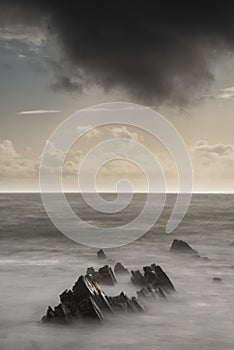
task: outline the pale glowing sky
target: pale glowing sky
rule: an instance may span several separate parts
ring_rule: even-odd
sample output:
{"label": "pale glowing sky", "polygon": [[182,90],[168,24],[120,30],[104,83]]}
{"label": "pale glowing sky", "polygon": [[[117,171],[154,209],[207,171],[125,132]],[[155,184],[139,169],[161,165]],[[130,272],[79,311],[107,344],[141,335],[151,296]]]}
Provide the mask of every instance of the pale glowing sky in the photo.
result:
{"label": "pale glowing sky", "polygon": [[[0,33],[0,131],[0,191],[38,191],[38,169],[41,152],[48,138],[57,125],[73,113],[82,108],[108,101],[120,101],[137,102],[120,89],[105,91],[98,85],[87,87],[83,93],[71,92],[63,92],[50,88],[54,78],[50,70],[48,62],[52,49],[48,49],[48,43],[41,32],[14,33],[5,31]],[[194,192],[213,192],[234,192],[234,139],[233,135],[234,125],[234,57],[227,54],[217,58],[213,64],[213,70],[215,77],[215,81],[202,97],[181,108],[174,106],[156,105],[152,107],[166,117],[177,128],[184,140],[189,150],[194,168]],[[167,177],[168,191],[176,191],[177,187],[176,172],[170,157],[159,143],[146,134],[134,129],[113,126],[113,128],[94,130],[82,138],[75,146],[69,157],[64,169],[64,185],[66,190],[76,190],[75,181],[80,161],[87,151],[97,143],[109,138],[120,137],[140,141],[149,148],[160,158]],[[113,190],[117,181],[123,177],[133,182],[135,191],[141,191],[145,189],[144,178],[140,170],[129,162],[116,160],[108,164],[98,175],[98,190]]]}

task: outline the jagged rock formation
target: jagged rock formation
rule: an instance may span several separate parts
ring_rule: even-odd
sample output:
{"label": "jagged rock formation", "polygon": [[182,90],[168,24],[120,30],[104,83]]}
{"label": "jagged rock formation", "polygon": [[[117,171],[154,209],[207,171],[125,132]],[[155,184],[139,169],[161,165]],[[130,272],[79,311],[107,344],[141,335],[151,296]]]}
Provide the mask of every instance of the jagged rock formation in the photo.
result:
{"label": "jagged rock formation", "polygon": [[121,264],[121,262],[117,262],[114,267],[114,271],[116,275],[118,274],[122,275],[121,274],[125,275],[123,274],[127,275],[125,274],[129,275],[129,273],[128,269]]}
{"label": "jagged rock formation", "polygon": [[117,282],[116,278],[112,269],[112,268],[107,265],[106,265],[102,267],[97,271],[92,267],[88,268],[86,273],[86,277],[88,277],[91,281],[96,282],[103,285],[115,285]]}
{"label": "jagged rock formation", "polygon": [[119,312],[141,312],[145,310],[143,305],[142,304],[136,297],[132,297],[130,298],[123,292],[121,292],[118,296],[110,297],[108,297],[108,302],[109,300],[110,304],[114,311]]}
{"label": "jagged rock formation", "polygon": [[155,264],[151,264],[153,265],[143,267],[143,270],[144,274],[142,274],[139,270],[135,271],[131,271],[131,280],[133,284],[143,287],[143,290],[139,291],[144,294],[149,292],[150,293],[156,293],[161,296],[165,296],[165,294],[175,291],[175,287],[174,286],[167,275],[166,274],[162,269],[161,267]]}
{"label": "jagged rock formation", "polygon": [[42,319],[42,321],[47,322],[53,321],[54,322],[67,323],[76,319],[87,318],[101,321],[105,319],[104,312],[113,312],[108,300],[107,297],[98,284],[89,280],[90,279],[81,275],[71,290],[65,290],[60,296],[60,304],[53,309],[49,305],[46,315]]}
{"label": "jagged rock formation", "polygon": [[97,253],[97,257],[101,259],[106,259],[107,258],[103,250],[104,249],[100,249]]}
{"label": "jagged rock formation", "polygon": [[[191,247],[188,243],[182,240],[179,240],[175,239],[172,244],[170,250],[173,252],[183,253],[196,255],[199,253]],[[199,255],[196,257],[200,257]]]}
{"label": "jagged rock formation", "polygon": [[143,267],[144,275],[138,270],[133,272],[131,279],[134,284],[142,288],[137,292],[137,296],[129,297],[123,292],[116,296],[107,296],[103,291],[97,281],[98,279],[107,281],[113,283],[117,282],[112,270],[107,264],[97,271],[92,267],[88,268],[86,276],[80,276],[71,290],[65,290],[60,296],[60,303],[52,309],[51,305],[48,308],[46,314],[41,321],[48,323],[52,322],[59,323],[68,324],[72,322],[87,319],[102,322],[108,314],[113,314],[122,312],[127,313],[136,313],[145,311],[147,302],[154,301],[157,297],[166,299],[166,294],[175,291],[173,284],[160,266],[154,264]]}

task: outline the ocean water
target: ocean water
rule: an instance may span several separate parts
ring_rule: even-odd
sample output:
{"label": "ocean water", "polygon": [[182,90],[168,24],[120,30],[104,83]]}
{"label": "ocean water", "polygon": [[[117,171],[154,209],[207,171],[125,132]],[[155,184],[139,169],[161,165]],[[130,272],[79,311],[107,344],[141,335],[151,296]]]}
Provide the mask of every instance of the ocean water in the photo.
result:
{"label": "ocean water", "polygon": [[[166,235],[165,227],[175,201],[175,195],[168,195],[165,208],[157,224],[142,238],[125,246],[106,250],[107,257],[120,261],[131,270],[153,262],[161,265],[175,285],[177,292],[169,298],[168,302],[154,302],[144,314],[128,316],[124,315],[108,319],[104,325],[90,325],[86,324],[70,327],[50,325],[43,325],[39,322],[49,304],[53,306],[58,303],[58,296],[63,290],[72,286],[79,275],[85,272],[88,266],[100,267],[102,263],[96,258],[96,249],[80,245],[70,240],[57,230],[50,221],[43,207],[39,194],[0,194],[0,350],[15,350],[82,349],[123,350],[127,349],[142,350],[160,349],[171,350],[212,350],[234,349],[234,246],[230,246],[234,239],[234,195],[214,194],[199,194],[193,195],[190,207],[184,219],[175,232]],[[68,199],[74,209],[83,219],[100,226],[110,227],[114,225],[120,225],[135,217],[139,212],[145,200],[145,194],[135,194],[131,205],[120,214],[99,214],[87,207],[78,194],[69,194]],[[172,254],[169,248],[174,238],[185,239],[202,256],[210,259],[204,260]],[[127,277],[119,279],[118,286],[105,288],[106,292],[113,295],[123,290],[132,296],[137,292]],[[213,277],[222,277],[222,284],[216,284],[212,282]],[[105,195],[108,201],[115,195]]]}

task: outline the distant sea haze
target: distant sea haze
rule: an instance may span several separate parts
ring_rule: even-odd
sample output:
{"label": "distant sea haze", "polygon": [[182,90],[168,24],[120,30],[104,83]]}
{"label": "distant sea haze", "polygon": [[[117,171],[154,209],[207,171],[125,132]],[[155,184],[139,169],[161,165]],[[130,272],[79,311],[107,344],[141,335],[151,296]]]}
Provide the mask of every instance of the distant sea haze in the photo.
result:
{"label": "distant sea haze", "polygon": [[[158,349],[173,350],[192,350],[196,349],[211,350],[234,350],[234,335],[233,331],[234,317],[233,309],[234,301],[234,261],[233,256],[234,248],[231,244],[234,240],[234,194],[194,194],[188,212],[176,231],[170,234],[165,234],[165,227],[176,199],[176,194],[168,194],[165,207],[157,224],[142,238],[123,247],[106,250],[106,255],[111,259],[122,262],[130,270],[154,262],[162,266],[175,285],[177,292],[169,297],[167,302],[154,302],[145,314],[134,316],[122,316],[108,320],[103,326],[84,324],[68,327],[52,325],[48,327],[39,323],[48,305],[58,305],[58,295],[66,289],[72,286],[80,274],[84,274],[88,266],[99,267],[104,263],[97,259],[96,253],[97,249],[80,245],[70,240],[57,230],[50,221],[43,207],[39,193],[1,193],[0,198],[0,269],[1,290],[0,313],[0,350],[41,350],[54,349],[58,350],[93,349],[123,350],[127,349],[142,350]],[[144,205],[146,194],[135,194],[131,204],[119,214],[105,214],[96,212],[85,204],[80,195],[76,193],[71,193],[66,195],[74,211],[91,224],[101,227],[109,227],[122,225],[137,216]],[[174,238],[184,239],[202,256],[209,259],[202,259],[177,255],[170,252],[170,245]],[[129,282],[129,278],[123,277],[115,287],[105,287],[106,294],[113,295],[124,290],[128,295],[136,294],[136,288]],[[115,199],[115,194],[103,194],[104,199],[111,200]],[[215,277],[221,277],[222,283],[216,284],[211,281]]]}

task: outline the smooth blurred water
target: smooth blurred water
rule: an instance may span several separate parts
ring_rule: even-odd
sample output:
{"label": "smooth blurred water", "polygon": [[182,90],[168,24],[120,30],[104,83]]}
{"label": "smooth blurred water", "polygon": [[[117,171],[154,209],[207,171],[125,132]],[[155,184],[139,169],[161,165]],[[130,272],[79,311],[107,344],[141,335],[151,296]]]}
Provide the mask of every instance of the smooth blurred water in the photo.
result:
{"label": "smooth blurred water", "polygon": [[[233,306],[234,302],[234,247],[229,244],[234,241],[234,195],[193,195],[192,202],[188,212],[182,223],[173,234],[164,234],[165,226],[175,201],[175,195],[168,195],[165,209],[157,225],[141,239],[124,247],[107,250],[106,254],[111,258],[120,261],[130,269],[154,262],[161,265],[171,278],[178,292],[170,298],[168,302],[158,302],[152,305],[145,314],[124,316],[111,319],[103,326],[80,325],[75,327],[44,326],[38,322],[49,304],[54,306],[58,301],[58,296],[63,290],[72,286],[79,275],[89,266],[99,267],[101,263],[96,257],[96,249],[85,247],[71,241],[58,231],[50,222],[44,210],[38,194],[0,194],[0,287],[1,291],[0,306],[0,350],[59,349],[116,349],[120,350],[131,349],[138,350],[153,349],[178,350],[189,349],[218,350],[222,349],[229,350],[234,349],[234,334],[233,330],[234,318]],[[121,213],[109,215],[97,213],[87,207],[78,194],[69,194],[68,199],[74,209],[82,218],[100,226],[120,225],[135,217],[141,209],[146,195],[135,194],[132,204]],[[196,249],[200,255],[209,257],[210,261],[175,255],[170,252],[170,244],[174,238],[184,239]],[[122,289],[132,296],[136,291],[128,278],[121,278],[116,288],[110,287],[105,289],[108,294],[116,294]],[[212,277],[221,277],[223,282],[219,284],[212,283]],[[115,195],[104,195],[109,200]]]}

